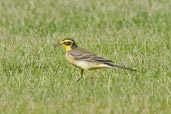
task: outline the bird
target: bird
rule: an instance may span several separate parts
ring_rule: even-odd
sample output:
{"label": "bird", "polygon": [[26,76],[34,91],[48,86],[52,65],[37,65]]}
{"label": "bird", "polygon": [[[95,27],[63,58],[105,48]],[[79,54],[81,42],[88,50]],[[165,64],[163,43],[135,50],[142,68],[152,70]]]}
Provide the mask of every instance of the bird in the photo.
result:
{"label": "bird", "polygon": [[90,70],[104,68],[112,68],[117,69],[115,68],[128,70],[132,71],[136,71],[135,69],[127,67],[114,64],[114,62],[112,60],[106,59],[102,57],[96,55],[78,46],[74,40],[70,38],[66,38],[64,39],[60,42],[58,43],[61,45],[65,48],[66,52],[66,58],[69,62],[75,66],[80,68],[81,70],[81,76],[76,80],[78,81],[82,79],[83,78],[83,74],[84,70]]}

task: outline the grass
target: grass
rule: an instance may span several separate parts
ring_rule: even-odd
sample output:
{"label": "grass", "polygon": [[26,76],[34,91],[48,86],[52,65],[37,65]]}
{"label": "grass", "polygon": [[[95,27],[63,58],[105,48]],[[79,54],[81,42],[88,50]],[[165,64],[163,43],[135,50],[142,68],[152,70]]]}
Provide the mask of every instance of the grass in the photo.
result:
{"label": "grass", "polygon": [[[141,1],[137,0],[92,0],[88,1],[70,0],[61,1],[57,0],[31,0],[27,1],[17,0],[1,0],[0,3],[0,113],[5,114],[93,114],[167,114],[171,113],[171,68],[171,33],[171,17],[170,13],[171,7],[171,2],[168,0],[145,0]],[[86,71],[82,80],[78,84],[76,81],[79,76],[79,70],[66,62],[64,56],[65,52],[63,48],[53,46],[59,41],[66,37],[74,38],[79,45],[104,57],[112,59],[115,63],[136,68],[139,72],[132,72],[120,70],[103,69],[94,71]]]}

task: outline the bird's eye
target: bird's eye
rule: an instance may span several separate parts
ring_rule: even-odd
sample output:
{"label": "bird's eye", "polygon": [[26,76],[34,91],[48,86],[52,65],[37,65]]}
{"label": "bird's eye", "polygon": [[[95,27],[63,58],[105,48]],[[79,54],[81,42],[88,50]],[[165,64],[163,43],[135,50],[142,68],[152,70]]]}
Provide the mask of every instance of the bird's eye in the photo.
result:
{"label": "bird's eye", "polygon": [[71,45],[71,42],[64,42],[64,45]]}

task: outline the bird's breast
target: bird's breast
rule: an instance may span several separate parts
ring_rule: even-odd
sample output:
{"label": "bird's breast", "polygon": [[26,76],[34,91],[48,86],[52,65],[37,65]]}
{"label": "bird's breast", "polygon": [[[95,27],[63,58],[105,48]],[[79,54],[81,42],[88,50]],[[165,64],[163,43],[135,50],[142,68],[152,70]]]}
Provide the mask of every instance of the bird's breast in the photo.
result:
{"label": "bird's breast", "polygon": [[74,64],[75,60],[73,56],[67,53],[66,54],[66,58],[70,63]]}
{"label": "bird's breast", "polygon": [[90,62],[83,60],[75,60],[73,56],[69,53],[66,53],[66,59],[72,64],[78,67],[86,70],[91,69],[95,69],[107,67],[106,65],[97,63],[95,62]]}
{"label": "bird's breast", "polygon": [[68,53],[66,53],[66,59],[72,64],[80,68],[85,69],[89,69],[90,65],[86,62],[84,61],[75,60],[73,56]]}

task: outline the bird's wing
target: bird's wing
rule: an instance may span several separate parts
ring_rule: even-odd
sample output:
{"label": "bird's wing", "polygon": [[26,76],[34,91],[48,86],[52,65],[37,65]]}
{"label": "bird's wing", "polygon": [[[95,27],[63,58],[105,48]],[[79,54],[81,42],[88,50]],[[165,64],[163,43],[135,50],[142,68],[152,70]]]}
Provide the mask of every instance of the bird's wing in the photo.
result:
{"label": "bird's wing", "polygon": [[74,59],[82,61],[80,60],[83,60],[89,62],[96,62],[98,64],[103,64],[107,65],[111,68],[116,68],[129,70],[133,71],[137,71],[134,69],[123,66],[117,65],[116,66],[113,62],[113,61],[106,59],[102,57],[97,56],[94,54],[81,48],[78,48],[80,49],[70,51],[69,53],[74,57]]}
{"label": "bird's wing", "polygon": [[75,58],[73,59],[79,60],[83,60],[89,62],[94,62],[105,63],[109,63],[113,62],[113,61],[106,59],[102,57],[97,56],[94,54],[88,51],[81,48],[80,48],[76,50],[73,50],[69,53]]}

